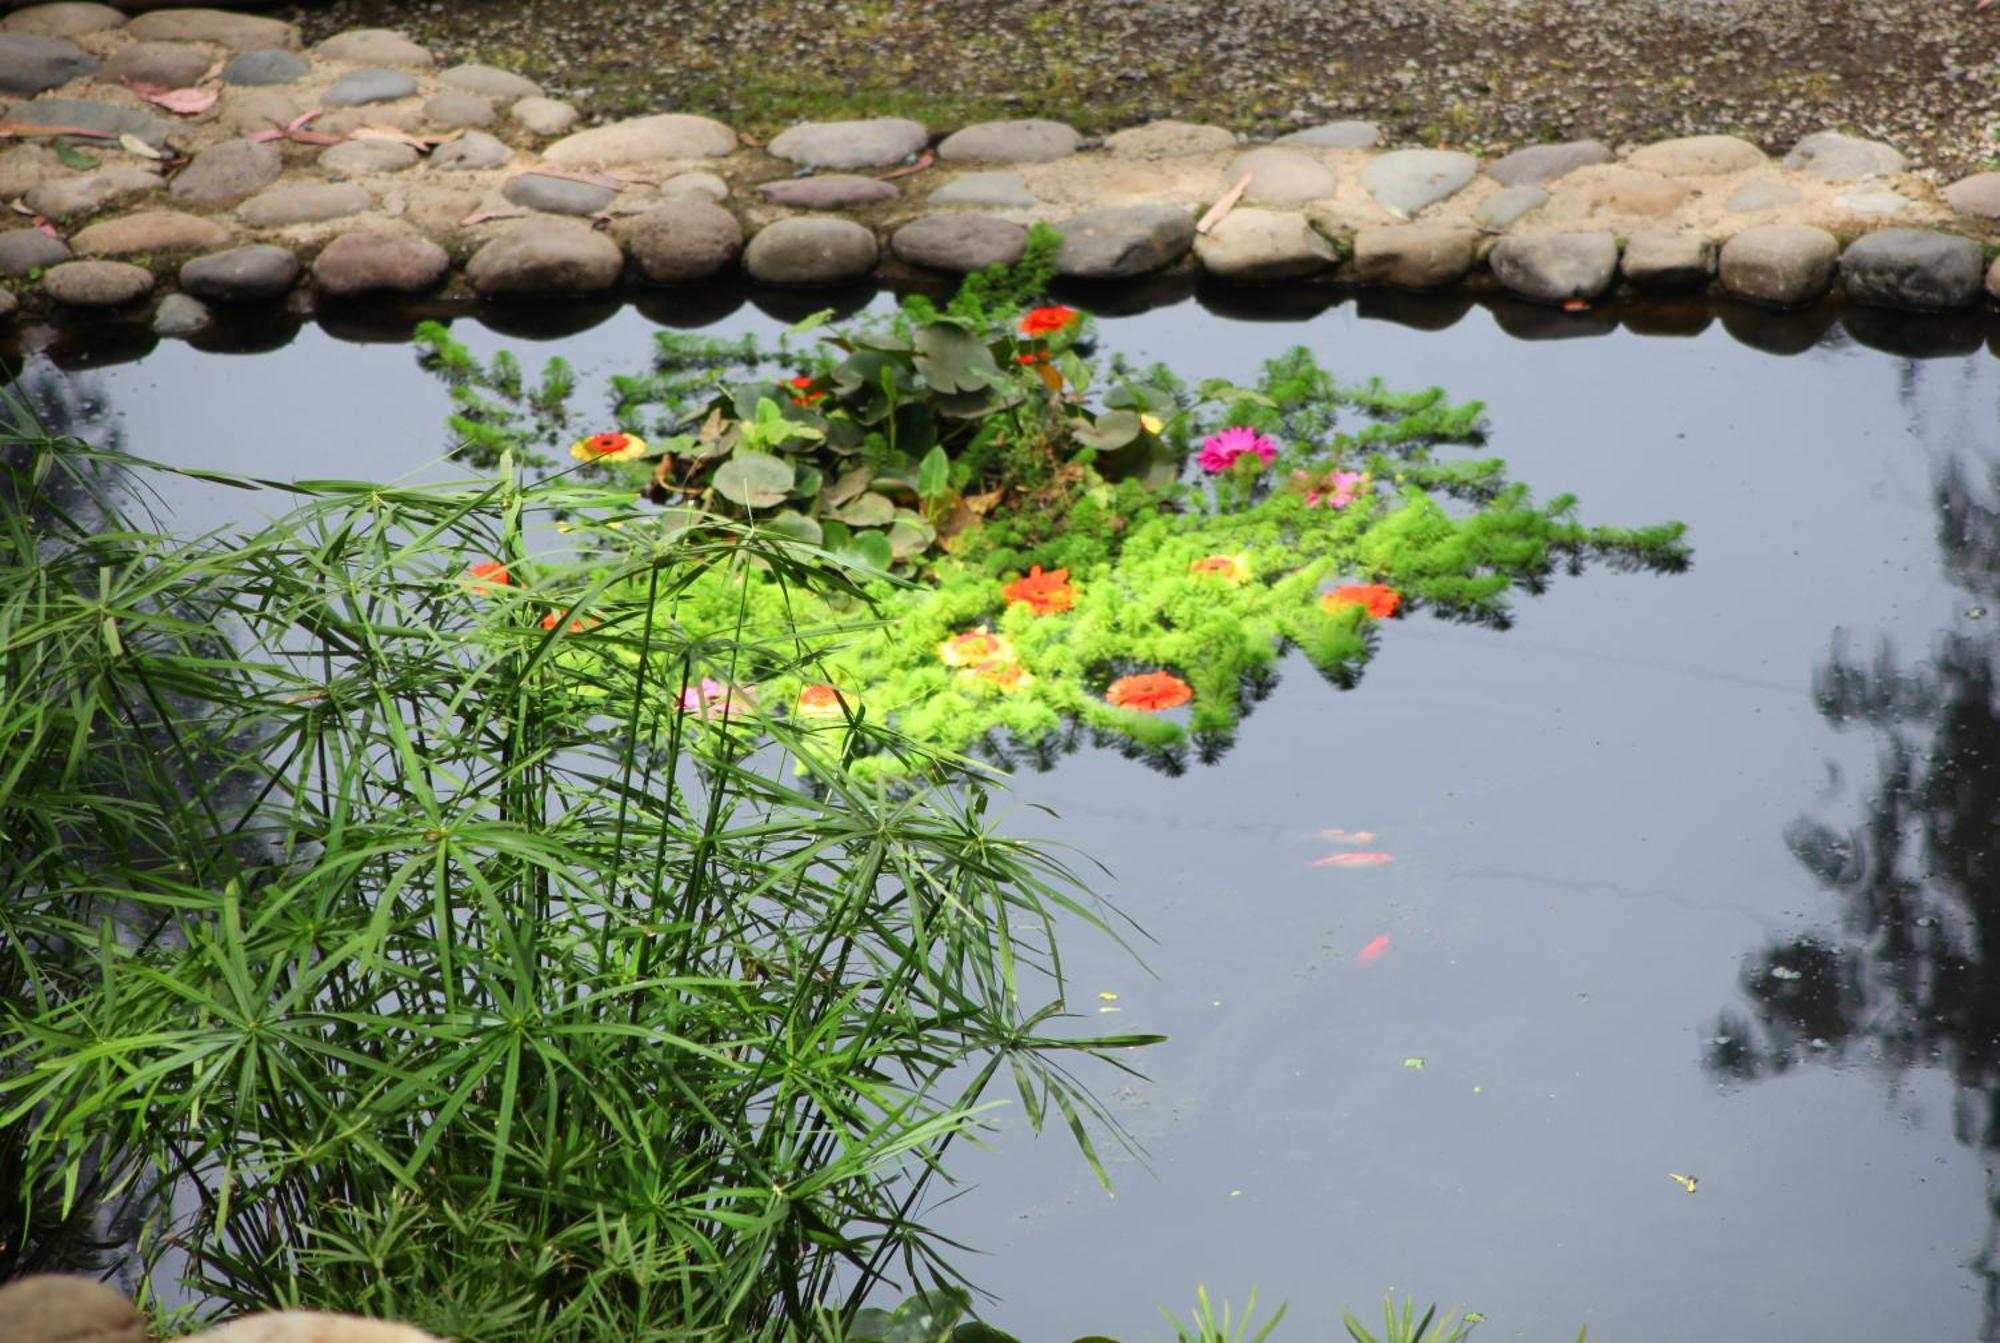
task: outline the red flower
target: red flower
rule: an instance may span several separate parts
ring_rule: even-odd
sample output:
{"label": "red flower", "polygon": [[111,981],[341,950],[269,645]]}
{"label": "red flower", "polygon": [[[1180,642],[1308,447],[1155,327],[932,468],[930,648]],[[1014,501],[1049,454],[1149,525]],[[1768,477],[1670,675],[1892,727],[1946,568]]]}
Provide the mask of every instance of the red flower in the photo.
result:
{"label": "red flower", "polygon": [[[570,620],[567,632],[573,634],[582,632],[588,628],[596,626],[599,622],[593,618],[583,617]],[[541,628],[545,630],[555,629],[561,617],[552,610],[542,618]]]}
{"label": "red flower", "polygon": [[645,441],[636,435],[619,432],[608,432],[585,437],[572,444],[570,451],[574,459],[587,462],[622,461],[634,460],[648,451]]}
{"label": "red flower", "polygon": [[1027,605],[1035,615],[1047,615],[1069,611],[1073,607],[1076,593],[1068,583],[1069,570],[1065,568],[1044,573],[1038,564],[1033,566],[1029,574],[1006,585],[1001,592],[1009,603]]}
{"label": "red flower", "polygon": [[1016,355],[1016,363],[1022,366],[1033,366],[1048,363],[1048,357],[1046,353],[1023,353]]}
{"label": "red flower", "polygon": [[1186,704],[1192,697],[1192,688],[1177,676],[1164,671],[1155,671],[1118,678],[1108,687],[1106,698],[1113,705],[1148,712],[1156,712]]}
{"label": "red flower", "polygon": [[843,717],[842,699],[840,693],[833,685],[823,684],[808,684],[801,691],[796,704],[796,712],[804,716],[817,717]]}
{"label": "red flower", "polygon": [[497,561],[489,561],[471,566],[466,573],[469,588],[472,592],[481,594],[490,593],[494,586],[508,586],[511,580],[508,570],[504,563]]}
{"label": "red flower", "polygon": [[811,374],[797,376],[786,381],[786,385],[794,389],[795,394],[790,398],[794,405],[809,406],[826,397],[827,392],[811,390],[815,379]]}
{"label": "red flower", "polygon": [[1046,336],[1062,330],[1077,319],[1078,313],[1074,310],[1060,305],[1032,309],[1020,319],[1019,328],[1024,335],[1037,338]]}
{"label": "red flower", "polygon": [[1340,586],[1321,597],[1322,608],[1329,613],[1336,613],[1350,606],[1362,606],[1371,618],[1383,619],[1393,615],[1400,606],[1401,596],[1387,585],[1375,584]]}

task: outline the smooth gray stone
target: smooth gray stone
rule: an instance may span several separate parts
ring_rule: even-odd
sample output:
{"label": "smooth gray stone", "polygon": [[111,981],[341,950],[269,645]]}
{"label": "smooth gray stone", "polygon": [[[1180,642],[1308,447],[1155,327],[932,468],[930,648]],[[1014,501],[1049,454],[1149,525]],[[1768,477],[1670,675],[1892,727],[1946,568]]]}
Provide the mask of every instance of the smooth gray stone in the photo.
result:
{"label": "smooth gray stone", "polygon": [[139,42],[119,49],[104,64],[100,78],[107,83],[129,81],[180,88],[194,86],[206,73],[213,62],[204,50],[187,44]]}
{"label": "smooth gray stone", "polygon": [[1615,156],[1607,146],[1591,139],[1558,144],[1538,144],[1516,150],[1502,157],[1485,170],[1487,175],[1505,186],[1538,185],[1546,186],[1580,167],[1611,162]]}
{"label": "smooth gray stone", "polygon": [[221,302],[249,302],[274,300],[290,290],[302,269],[298,258],[289,248],[268,244],[252,244],[192,259],[182,265],[178,278],[182,289],[201,298]]}
{"label": "smooth gray stone", "polygon": [[112,307],[131,302],[151,291],[154,281],[152,274],[142,267],[124,262],[102,260],[65,261],[49,269],[43,277],[44,288],[58,303],[81,307]]}
{"label": "smooth gray stone", "polygon": [[1249,206],[1235,208],[1206,234],[1196,237],[1193,251],[1204,271],[1221,278],[1244,283],[1269,283],[1297,279],[1330,270],[1338,261],[1338,254],[1328,240],[1313,229],[1304,214]]}
{"label": "smooth gray stone", "polygon": [[283,183],[270,188],[244,202],[235,212],[242,221],[256,228],[273,228],[305,223],[321,222],[364,212],[373,206],[374,198],[367,188],[355,182],[325,183]]}
{"label": "smooth gray stone", "polygon": [[1719,277],[1724,289],[1741,297],[1774,306],[1791,307],[1813,302],[1826,293],[1835,269],[1839,248],[1833,235],[1816,227],[1793,225],[1765,225],[1744,230],[1725,241],[1719,259]]}
{"label": "smooth gray stone", "polygon": [[1472,220],[1482,231],[1494,233],[1502,232],[1523,216],[1547,202],[1551,194],[1541,185],[1529,183],[1507,187],[1490,197],[1473,212]]}
{"label": "smooth gray stone", "polygon": [[130,133],[154,149],[164,149],[172,124],[150,113],[84,99],[58,98],[38,98],[12,109],[8,119],[24,123],[70,126],[102,132],[114,137]]}
{"label": "smooth gray stone", "polygon": [[498,118],[498,113],[493,103],[485,97],[460,90],[449,90],[432,95],[423,103],[422,112],[427,123],[441,129],[451,130],[492,125]]}
{"label": "smooth gray stone", "polygon": [[220,73],[222,83],[239,86],[261,86],[295,82],[311,72],[311,64],[297,53],[278,48],[262,48],[245,52],[232,58]]}
{"label": "smooth gray stone", "polygon": [[439,283],[450,268],[450,258],[441,247],[428,239],[413,234],[382,231],[344,233],[326,246],[312,264],[313,281],[330,296],[343,297],[382,292],[409,293],[427,291]]}
{"label": "smooth gray stone", "polygon": [[1831,181],[1847,181],[1902,172],[1908,166],[1905,156],[1889,144],[1826,130],[1801,138],[1783,161],[1783,166]]}
{"label": "smooth gray stone", "polygon": [[381,69],[363,69],[349,72],[340,76],[321,98],[321,105],[327,107],[352,107],[397,100],[414,96],[418,91],[417,82],[404,71]]}
{"label": "smooth gray stone", "polygon": [[43,270],[71,258],[70,250],[64,242],[33,227],[20,227],[0,233],[0,275],[19,277],[37,270]]}
{"label": "smooth gray stone", "polygon": [[1941,194],[1947,205],[1959,213],[1989,220],[2000,219],[2000,172],[1982,172],[1957,181],[1944,188]]}
{"label": "smooth gray stone", "polygon": [[318,164],[322,171],[339,178],[403,171],[415,165],[420,157],[411,145],[389,140],[360,140],[345,142],[327,147],[320,155]]}
{"label": "smooth gray stone", "polygon": [[1313,126],[1278,137],[1273,143],[1281,145],[1360,150],[1378,147],[1382,142],[1381,130],[1376,123],[1358,120],[1342,120]]}
{"label": "smooth gray stone", "polygon": [[798,124],[780,133],[770,143],[769,152],[774,156],[817,168],[839,170],[896,164],[921,151],[928,142],[928,131],[919,123],[901,118],[882,117],[864,120]]}
{"label": "smooth gray stone", "polygon": [[942,206],[982,206],[990,208],[1028,209],[1038,204],[1038,200],[1027,188],[1023,179],[1017,174],[1005,172],[980,172],[963,175],[934,190],[929,197],[930,204]]}
{"label": "smooth gray stone", "polygon": [[1172,205],[1141,204],[1100,208],[1079,213],[1058,226],[1065,236],[1057,260],[1059,274],[1082,278],[1122,278],[1154,272],[1175,264],[1188,254],[1194,241],[1194,220],[1188,211]]}
{"label": "smooth gray stone", "polygon": [[514,72],[482,64],[461,64],[440,72],[437,77],[440,83],[488,98],[497,103],[510,103],[524,97],[539,96],[543,90],[538,83]]}
{"label": "smooth gray stone", "polygon": [[212,323],[212,315],[207,306],[194,296],[182,293],[171,293],[162,298],[154,311],[152,326],[154,333],[163,337],[188,337],[205,329]]}
{"label": "smooth gray stone", "polygon": [[606,209],[617,197],[619,190],[604,185],[527,172],[508,179],[502,188],[502,194],[510,201],[530,209],[555,214],[578,216],[594,215]]}
{"label": "smooth gray stone", "polygon": [[1363,285],[1383,285],[1416,291],[1437,290],[1461,281],[1471,268],[1479,236],[1475,229],[1432,222],[1366,227],[1357,230],[1352,243],[1355,278]]}
{"label": "smooth gray stone", "polygon": [[134,166],[114,166],[99,169],[81,176],[44,182],[30,189],[24,196],[25,203],[37,213],[53,219],[91,213],[108,205],[163,189],[166,184],[156,172]]}
{"label": "smooth gray stone", "polygon": [[664,284],[689,283],[705,279],[733,265],[743,250],[742,226],[731,213],[709,200],[689,197],[670,201],[618,222],[613,229],[648,281]]}
{"label": "smooth gray stone", "polygon": [[502,166],[511,161],[512,152],[505,143],[483,131],[472,130],[437,148],[430,157],[429,166],[433,171],[462,171],[481,170]]}
{"label": "smooth gray stone", "polygon": [[466,275],[477,292],[486,296],[595,293],[616,285],[624,268],[624,255],[616,243],[579,220],[539,218],[519,222],[505,234],[486,244],[467,264]]}
{"label": "smooth gray stone", "polygon": [[1868,234],[1849,245],[1839,262],[1843,287],[1850,300],[1870,305],[1916,311],[1952,311],[1970,306],[1980,295],[1984,264],[1980,246],[1973,240],[1928,229],[1891,228]]}
{"label": "smooth gray stone", "polygon": [[95,73],[101,65],[96,58],[65,38],[10,31],[0,33],[0,92],[15,94],[34,94]]}
{"label": "smooth gray stone", "polygon": [[776,221],[755,234],[742,254],[744,269],[756,280],[779,285],[810,286],[839,284],[865,277],[873,271],[880,253],[875,236],[868,228],[849,220],[823,217],[798,217]]}
{"label": "smooth gray stone", "polygon": [[997,264],[1010,264],[1020,259],[1025,250],[1028,232],[1023,226],[992,216],[966,212],[949,212],[925,216],[898,229],[889,242],[893,253],[905,263],[963,275]]}
{"label": "smooth gray stone", "polygon": [[171,184],[169,192],[177,198],[207,204],[215,204],[242,199],[269,185],[279,177],[283,168],[282,154],[274,143],[237,139],[223,142],[200,151]]}
{"label": "smooth gray stone", "polygon": [[1360,183],[1379,204],[1406,217],[1414,216],[1426,207],[1451,196],[1468,185],[1477,171],[1477,161],[1470,155],[1454,151],[1421,149],[1391,151],[1371,161],[1361,172]]}
{"label": "smooth gray stone", "polygon": [[38,3],[15,9],[0,21],[0,29],[64,38],[121,28],[128,20],[126,14],[113,7],[84,0],[54,0],[50,3]]}
{"label": "smooth gray stone", "polygon": [[1506,290],[1535,302],[1558,305],[1574,300],[1593,300],[1608,291],[1616,275],[1619,256],[1616,239],[1609,231],[1536,234],[1502,237],[1487,258],[1495,277]]}
{"label": "smooth gray stone", "polygon": [[899,194],[894,184],[867,177],[845,174],[827,174],[797,179],[787,179],[760,184],[758,191],[773,203],[799,209],[840,209],[894,198]]}
{"label": "smooth gray stone", "polygon": [[1075,129],[1063,123],[1048,120],[1026,119],[977,123],[966,127],[945,138],[938,147],[938,158],[943,161],[993,162],[1048,162],[1069,156],[1081,145],[1082,137]]}
{"label": "smooth gray stone", "polygon": [[1685,290],[1705,286],[1715,273],[1715,248],[1705,237],[1655,230],[1633,235],[1627,242],[1621,261],[1622,274],[1635,287],[1651,291]]}
{"label": "smooth gray stone", "polygon": [[1337,177],[1333,170],[1302,150],[1275,146],[1263,146],[1238,155],[1231,163],[1227,175],[1232,182],[1240,180],[1245,172],[1251,173],[1251,180],[1241,199],[1246,203],[1280,207],[1301,205],[1333,195],[1337,187]]}
{"label": "smooth gray stone", "polygon": [[1786,183],[1770,180],[1759,180],[1744,183],[1724,201],[1724,208],[1733,212],[1749,212],[1786,206],[1797,202],[1803,197],[1797,189]]}

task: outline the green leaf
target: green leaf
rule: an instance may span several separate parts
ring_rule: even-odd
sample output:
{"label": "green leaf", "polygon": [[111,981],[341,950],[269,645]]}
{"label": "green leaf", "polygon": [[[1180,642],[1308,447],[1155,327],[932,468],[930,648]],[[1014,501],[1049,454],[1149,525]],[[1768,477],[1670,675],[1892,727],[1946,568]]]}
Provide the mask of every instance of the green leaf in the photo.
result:
{"label": "green leaf", "polygon": [[790,493],[802,499],[811,500],[818,496],[823,484],[823,474],[817,467],[806,465],[796,465],[796,478]]}
{"label": "green leaf", "polygon": [[874,469],[866,466],[859,466],[846,471],[825,488],[824,501],[829,507],[838,507],[862,492],[874,477]]}
{"label": "green leaf", "polygon": [[821,545],[824,539],[822,526],[816,521],[794,510],[787,509],[776,513],[763,521],[765,526],[792,539],[815,545]]}
{"label": "green leaf", "polygon": [[934,445],[919,466],[917,489],[920,496],[926,499],[940,498],[946,491],[949,484],[950,460],[941,445]]}
{"label": "green leaf", "polygon": [[855,532],[845,552],[849,559],[886,572],[894,563],[893,550],[885,534],[879,531]]}
{"label": "green leaf", "polygon": [[955,1324],[970,1306],[970,1294],[964,1288],[946,1287],[916,1294],[904,1302],[894,1311],[891,1322],[882,1337],[882,1343],[942,1343],[951,1336]]}
{"label": "green leaf", "polygon": [[763,452],[739,451],[717,468],[710,480],[711,487],[723,497],[745,508],[771,507],[783,501],[792,488],[794,477],[793,465],[782,459]]}
{"label": "green leaf", "polygon": [[1000,372],[985,344],[956,324],[937,322],[926,326],[917,333],[915,363],[919,374],[929,386],[942,393],[966,393],[987,390]]}
{"label": "green leaf", "polygon": [[951,1333],[951,1343],[1021,1343],[1016,1337],[976,1320],[959,1324]]}
{"label": "green leaf", "polygon": [[1081,444],[1105,453],[1115,452],[1137,441],[1144,431],[1144,426],[1137,414],[1129,410],[1110,410],[1098,416],[1095,422],[1079,421],[1072,427],[1072,436]]}
{"label": "green leaf", "polygon": [[90,170],[100,167],[100,161],[70,145],[59,140],[55,143],[54,152],[61,165],[78,170]]}
{"label": "green leaf", "polygon": [[846,1332],[849,1343],[880,1343],[892,1319],[891,1312],[877,1307],[864,1307],[857,1311]]}
{"label": "green leaf", "polygon": [[862,493],[834,511],[833,516],[853,527],[878,527],[888,525],[893,519],[896,511],[891,501],[881,494],[870,491]]}
{"label": "green leaf", "polygon": [[927,551],[935,541],[936,536],[935,529],[927,522],[909,515],[900,515],[888,526],[887,535],[894,557],[898,559],[912,558]]}
{"label": "green leaf", "polygon": [[1104,403],[1109,408],[1134,410],[1162,415],[1172,414],[1177,408],[1173,395],[1164,389],[1146,383],[1123,383],[1114,387],[1105,394]]}
{"label": "green leaf", "polygon": [[788,336],[800,336],[816,330],[834,318],[836,311],[832,308],[823,308],[792,324],[784,333]]}

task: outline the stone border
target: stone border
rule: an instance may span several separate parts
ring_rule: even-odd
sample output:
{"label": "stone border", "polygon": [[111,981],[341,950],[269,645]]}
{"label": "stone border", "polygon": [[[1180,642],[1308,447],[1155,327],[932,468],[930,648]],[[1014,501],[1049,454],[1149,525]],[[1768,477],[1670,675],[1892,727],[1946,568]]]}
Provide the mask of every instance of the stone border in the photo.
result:
{"label": "stone border", "polygon": [[208,305],[274,304],[308,287],[326,301],[417,295],[490,299],[602,296],[630,285],[687,286],[737,272],[761,284],[806,288],[947,278],[1018,257],[1035,222],[1063,230],[1060,272],[1071,279],[1115,282],[1189,271],[1231,285],[1497,289],[1537,304],[1579,312],[1617,293],[1718,293],[1778,308],[1808,306],[1834,290],[1856,304],[1918,312],[1955,313],[2000,295],[2000,172],[1943,185],[1890,146],[1829,130],[1804,138],[1780,161],[1735,136],[1694,136],[1617,149],[1592,141],[1527,146],[1490,162],[1445,149],[1384,149],[1371,123],[1329,122],[1256,146],[1221,127],[1158,121],[1090,141],[1054,121],[983,122],[936,140],[924,125],[893,118],[794,126],[763,147],[710,118],[669,112],[576,131],[577,113],[516,73],[472,65],[439,70],[430,52],[391,30],[349,30],[302,54],[297,28],[274,19],[219,10],[157,10],[133,18],[89,0],[56,0],[0,18],[0,90],[19,98],[3,114],[19,143],[0,151],[0,192],[17,224],[0,232],[0,309],[151,311],[162,334],[193,334],[213,319]]}

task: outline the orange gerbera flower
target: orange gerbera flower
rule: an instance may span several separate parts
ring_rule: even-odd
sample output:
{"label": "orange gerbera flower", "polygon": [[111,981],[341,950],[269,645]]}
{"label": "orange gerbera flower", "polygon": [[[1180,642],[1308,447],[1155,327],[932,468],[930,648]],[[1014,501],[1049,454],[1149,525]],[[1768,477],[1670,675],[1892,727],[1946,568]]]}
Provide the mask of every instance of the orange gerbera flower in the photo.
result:
{"label": "orange gerbera flower", "polygon": [[1207,556],[1192,562],[1190,569],[1192,573],[1216,576],[1233,585],[1240,586],[1249,581],[1250,573],[1247,553],[1239,552],[1235,554],[1219,554]]}
{"label": "orange gerbera flower", "polygon": [[609,462],[635,460],[648,450],[645,441],[636,435],[619,432],[608,432],[584,437],[571,445],[570,454],[576,460],[590,462]]}
{"label": "orange gerbera flower", "polygon": [[790,398],[794,404],[804,407],[809,406],[824,398],[828,394],[822,390],[811,390],[815,380],[812,375],[805,374],[787,380],[786,385],[793,389],[794,394]]}
{"label": "orange gerbera flower", "polygon": [[1034,682],[1033,674],[1019,663],[1011,660],[985,662],[972,669],[972,674],[977,678],[995,686],[1003,693],[1016,693]]}
{"label": "orange gerbera flower", "polygon": [[1157,712],[1187,704],[1192,697],[1192,688],[1179,677],[1164,671],[1155,671],[1118,678],[1108,687],[1106,698],[1113,705],[1148,712]]}
{"label": "orange gerbera flower", "polygon": [[984,625],[973,630],[951,637],[938,646],[938,655],[946,665],[959,668],[969,668],[992,662],[1013,662],[1016,655],[1009,641],[1002,636],[992,634]]}
{"label": "orange gerbera flower", "polygon": [[1078,314],[1075,310],[1062,306],[1050,306],[1032,309],[1020,319],[1019,328],[1022,333],[1031,337],[1042,337],[1060,331],[1076,320]]}
{"label": "orange gerbera flower", "polygon": [[[569,621],[567,632],[573,634],[582,632],[588,628],[594,627],[599,623],[595,618],[579,617]],[[541,628],[545,630],[554,630],[562,616],[552,610],[541,619]]]}
{"label": "orange gerbera flower", "polygon": [[1029,574],[1003,587],[1003,595],[1009,603],[1028,606],[1035,615],[1047,615],[1069,611],[1073,607],[1076,595],[1068,580],[1069,570],[1065,568],[1045,573],[1038,564],[1033,566]]}
{"label": "orange gerbera flower", "polygon": [[1362,606],[1371,618],[1384,619],[1394,614],[1400,606],[1401,595],[1383,583],[1340,586],[1321,597],[1322,608],[1329,613],[1336,613],[1350,606]]}
{"label": "orange gerbera flower", "polygon": [[839,691],[834,686],[827,684],[812,684],[803,688],[796,703],[796,713],[809,717],[838,717],[843,714],[842,699]]}
{"label": "orange gerbera flower", "polygon": [[509,586],[511,579],[506,565],[498,561],[488,561],[471,566],[465,573],[471,592],[482,594],[490,593],[495,586]]}

